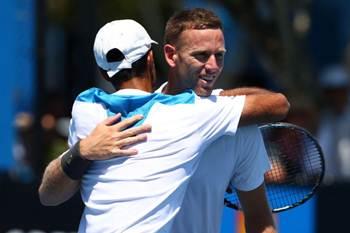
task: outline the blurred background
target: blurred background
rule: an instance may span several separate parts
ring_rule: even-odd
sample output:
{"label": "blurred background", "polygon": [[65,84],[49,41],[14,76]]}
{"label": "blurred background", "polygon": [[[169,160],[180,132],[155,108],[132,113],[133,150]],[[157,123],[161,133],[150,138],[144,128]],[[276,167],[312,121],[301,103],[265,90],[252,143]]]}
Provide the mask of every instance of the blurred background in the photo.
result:
{"label": "blurred background", "polygon": [[[177,10],[190,7],[203,7],[211,9],[219,15],[224,24],[227,53],[225,59],[225,69],[216,87],[227,88],[243,86],[258,86],[281,92],[287,95],[291,103],[291,111],[286,121],[307,128],[320,142],[325,154],[326,164],[325,180],[318,194],[308,205],[293,213],[277,216],[281,232],[296,232],[293,227],[298,226],[298,232],[345,232],[347,228],[347,214],[350,204],[347,198],[350,193],[350,79],[350,0],[185,0],[181,1],[101,0],[0,0],[0,59],[2,95],[0,121],[0,232],[75,232],[78,224],[82,206],[79,195],[59,207],[43,207],[38,202],[37,189],[45,166],[67,148],[67,137],[71,106],[77,94],[86,89],[95,86],[108,90],[113,90],[98,74],[92,52],[93,41],[98,29],[108,21],[125,18],[131,18],[141,22],[155,40],[161,43],[166,20]],[[226,209],[222,232],[238,232],[239,218]],[[165,80],[167,71],[162,52],[159,45],[156,49],[156,66],[159,78],[157,86]],[[290,220],[290,216],[300,216]]]}

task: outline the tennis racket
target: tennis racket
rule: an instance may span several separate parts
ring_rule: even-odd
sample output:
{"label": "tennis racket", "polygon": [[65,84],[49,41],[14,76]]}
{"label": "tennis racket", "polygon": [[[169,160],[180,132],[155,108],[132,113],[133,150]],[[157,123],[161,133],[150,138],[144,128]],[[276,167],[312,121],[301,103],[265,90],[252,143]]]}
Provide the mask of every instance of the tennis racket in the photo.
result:
{"label": "tennis racket", "polygon": [[[322,150],[316,139],[306,130],[298,126],[288,123],[273,123],[260,126],[261,131],[272,169],[265,174],[265,186],[268,201],[273,212],[275,213],[287,210],[298,206],[304,203],[314,195],[321,183],[324,175],[325,165]],[[233,187],[228,187],[224,201],[226,206],[238,210],[242,209],[236,192]]]}

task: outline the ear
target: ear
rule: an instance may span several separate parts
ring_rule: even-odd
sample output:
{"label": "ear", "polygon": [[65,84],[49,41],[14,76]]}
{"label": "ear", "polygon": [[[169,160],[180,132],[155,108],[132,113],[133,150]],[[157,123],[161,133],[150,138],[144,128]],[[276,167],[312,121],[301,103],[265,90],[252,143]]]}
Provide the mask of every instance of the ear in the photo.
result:
{"label": "ear", "polygon": [[154,84],[156,80],[156,74],[154,58],[153,51],[151,50],[148,55],[147,58],[147,64],[149,73],[149,77],[151,77],[151,81],[153,85]]}
{"label": "ear", "polygon": [[174,67],[176,64],[177,55],[176,52],[176,48],[173,46],[169,44],[165,44],[163,48],[164,56],[166,61],[170,67]]}
{"label": "ear", "polygon": [[152,50],[150,51],[149,52],[147,56],[147,62],[149,63],[153,63],[154,61],[153,51]]}

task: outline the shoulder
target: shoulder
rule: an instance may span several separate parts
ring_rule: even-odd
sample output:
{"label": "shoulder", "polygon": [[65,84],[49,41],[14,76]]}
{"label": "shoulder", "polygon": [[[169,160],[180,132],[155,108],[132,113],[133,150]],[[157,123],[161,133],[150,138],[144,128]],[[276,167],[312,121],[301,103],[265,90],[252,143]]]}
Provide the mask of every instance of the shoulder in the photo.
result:
{"label": "shoulder", "polygon": [[233,107],[239,107],[237,106],[243,107],[245,103],[245,96],[225,96],[211,95],[207,97],[201,97],[196,95],[196,97],[195,102],[198,104],[219,104],[218,106]]}
{"label": "shoulder", "polygon": [[80,116],[84,115],[86,116],[95,115],[99,115],[99,113],[104,112],[106,112],[106,109],[103,104],[99,103],[95,103],[79,101],[76,100],[73,105],[72,110],[72,117]]}
{"label": "shoulder", "polygon": [[97,88],[91,88],[79,94],[73,104],[72,111],[72,120],[76,122],[76,123],[81,122],[85,123],[88,122],[99,122],[106,118],[107,114],[107,110],[104,104],[99,101],[96,101],[97,97],[98,96],[105,93],[105,92]]}
{"label": "shoulder", "polygon": [[214,95],[219,96],[221,91],[223,91],[223,89],[215,89],[212,91],[212,95]]}
{"label": "shoulder", "polygon": [[104,101],[108,96],[112,95],[98,88],[90,88],[80,93],[76,98],[73,104],[72,111],[72,118],[80,119],[85,118],[90,120],[94,120],[96,117],[99,121],[100,120],[105,118],[107,114],[107,108],[106,106],[108,102]]}
{"label": "shoulder", "polygon": [[109,95],[106,92],[98,88],[93,87],[93,88],[88,89],[82,92],[76,97],[76,101],[87,102],[96,102],[96,98],[99,96],[104,95]]}

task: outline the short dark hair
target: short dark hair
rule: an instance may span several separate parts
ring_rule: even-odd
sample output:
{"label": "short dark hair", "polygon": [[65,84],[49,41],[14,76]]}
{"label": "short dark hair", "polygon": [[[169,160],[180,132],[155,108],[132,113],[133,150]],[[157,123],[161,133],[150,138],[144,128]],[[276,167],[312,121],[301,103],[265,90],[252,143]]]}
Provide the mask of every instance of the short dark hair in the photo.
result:
{"label": "short dark hair", "polygon": [[[120,85],[124,82],[130,80],[132,77],[137,76],[141,76],[146,72],[147,68],[147,57],[150,52],[152,48],[148,51],[138,60],[133,63],[132,64],[132,68],[128,69],[123,69],[121,70],[113,76],[112,77],[108,77],[107,72],[101,68],[100,69],[101,72],[103,76],[107,81],[111,82],[113,86],[115,89],[119,89]],[[115,62],[123,60],[125,58],[122,52],[116,48],[111,50],[107,53],[107,61],[111,62]]]}
{"label": "short dark hair", "polygon": [[164,38],[164,44],[176,44],[179,36],[183,31],[190,29],[219,29],[223,30],[222,22],[218,16],[213,12],[209,10],[202,8],[196,8],[190,9],[180,11],[176,13],[167,21],[165,29]]}

